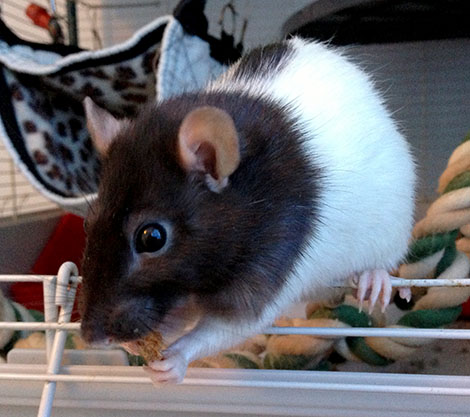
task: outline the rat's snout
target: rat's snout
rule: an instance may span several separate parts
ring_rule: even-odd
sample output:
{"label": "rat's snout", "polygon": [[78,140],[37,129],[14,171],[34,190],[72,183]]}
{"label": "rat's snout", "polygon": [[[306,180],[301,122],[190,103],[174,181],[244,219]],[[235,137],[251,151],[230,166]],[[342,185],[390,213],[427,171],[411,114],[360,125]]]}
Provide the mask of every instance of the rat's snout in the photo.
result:
{"label": "rat's snout", "polygon": [[110,342],[116,343],[134,340],[143,337],[159,323],[164,313],[153,307],[154,305],[153,301],[150,297],[140,296],[128,296],[125,300],[121,299],[118,303],[108,303],[106,307],[102,309],[92,308],[86,310],[83,315],[81,325],[82,337],[87,343],[94,344],[106,344]]}
{"label": "rat's snout", "polygon": [[87,319],[87,317],[83,315],[81,322],[81,335],[84,341],[88,344],[108,344],[111,342],[111,338],[107,335],[104,329],[104,326],[98,324],[91,320]]}
{"label": "rat's snout", "polygon": [[127,306],[121,306],[113,311],[110,316],[107,325],[107,333],[117,341],[131,341],[145,336],[152,328],[152,320],[149,320],[149,316],[145,311],[145,307],[141,305],[143,301],[130,301]]}
{"label": "rat's snout", "polygon": [[83,301],[83,294],[81,294],[80,304],[81,324],[81,336],[86,343],[92,345],[107,344],[112,341],[106,330],[105,322],[108,315],[108,310],[107,306],[102,306],[97,303],[90,303],[85,308],[85,303]]}
{"label": "rat's snout", "polygon": [[92,305],[85,308],[81,308],[81,335],[83,339],[87,344],[94,345],[108,344],[111,342],[110,338],[105,329],[103,318],[106,317],[106,310],[98,305]]}

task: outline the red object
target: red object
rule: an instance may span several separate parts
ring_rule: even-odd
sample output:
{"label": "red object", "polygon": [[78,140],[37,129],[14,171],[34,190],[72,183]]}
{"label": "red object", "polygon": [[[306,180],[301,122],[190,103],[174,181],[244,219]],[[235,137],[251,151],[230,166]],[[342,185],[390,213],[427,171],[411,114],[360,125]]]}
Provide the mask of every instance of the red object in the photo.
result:
{"label": "red object", "polygon": [[[72,261],[80,268],[81,261],[85,244],[85,233],[83,227],[83,219],[77,216],[70,214],[66,214],[60,220],[46,245],[32,268],[31,273],[41,275],[56,275],[61,264],[67,261]],[[43,295],[42,284],[34,283],[14,283],[11,288],[11,296],[13,300],[23,305],[27,308],[43,311]],[[75,313],[71,320],[75,320],[79,317]]]}
{"label": "red object", "polygon": [[43,28],[48,29],[51,18],[47,10],[37,4],[31,3],[26,9],[26,14],[33,22],[36,25]]}
{"label": "red object", "polygon": [[462,310],[461,316],[465,318],[470,319],[470,299],[466,301],[462,306],[463,309]]}

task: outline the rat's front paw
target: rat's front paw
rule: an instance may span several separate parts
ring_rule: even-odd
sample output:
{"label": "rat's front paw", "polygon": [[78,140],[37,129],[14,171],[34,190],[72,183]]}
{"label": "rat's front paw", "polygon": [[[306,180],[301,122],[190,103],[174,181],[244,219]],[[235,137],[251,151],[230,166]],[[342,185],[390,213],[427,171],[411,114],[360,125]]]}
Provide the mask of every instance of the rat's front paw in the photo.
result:
{"label": "rat's front paw", "polygon": [[184,377],[189,362],[178,352],[174,352],[167,350],[163,352],[163,359],[150,362],[144,369],[149,375],[153,383],[158,386],[158,385],[172,383],[181,383]]}
{"label": "rat's front paw", "polygon": [[369,314],[371,313],[380,295],[381,309],[383,313],[389,304],[392,292],[391,278],[387,271],[378,269],[376,270],[368,270],[353,278],[353,283],[357,284],[357,297],[359,304],[359,309],[361,312],[365,298],[369,298]]}
{"label": "rat's front paw", "polygon": [[[383,313],[390,302],[392,291],[391,277],[387,271],[383,270],[367,270],[361,274],[352,278],[352,283],[357,286],[357,297],[359,305],[359,309],[362,310],[363,304],[365,299],[369,298],[369,314],[371,313],[380,295],[380,306]],[[411,289],[407,287],[400,287],[398,290],[401,298],[405,299],[409,302],[411,299]]]}

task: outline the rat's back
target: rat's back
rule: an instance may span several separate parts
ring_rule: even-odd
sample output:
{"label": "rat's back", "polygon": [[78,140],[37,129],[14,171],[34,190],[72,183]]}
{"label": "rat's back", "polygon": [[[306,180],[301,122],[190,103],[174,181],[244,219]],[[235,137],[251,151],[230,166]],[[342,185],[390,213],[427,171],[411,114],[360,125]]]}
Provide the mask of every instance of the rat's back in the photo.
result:
{"label": "rat's back", "polygon": [[298,263],[296,276],[305,282],[299,285],[309,286],[312,275],[321,276],[323,282],[340,281],[345,277],[365,270],[394,268],[403,258],[407,250],[413,219],[415,174],[414,166],[408,145],[401,134],[368,75],[336,49],[320,43],[293,38],[280,44],[258,49],[245,56],[222,77],[209,86],[209,91],[228,91],[268,99],[283,107],[295,126],[304,133],[304,150],[323,171],[320,204],[320,226],[312,237],[306,255]]}

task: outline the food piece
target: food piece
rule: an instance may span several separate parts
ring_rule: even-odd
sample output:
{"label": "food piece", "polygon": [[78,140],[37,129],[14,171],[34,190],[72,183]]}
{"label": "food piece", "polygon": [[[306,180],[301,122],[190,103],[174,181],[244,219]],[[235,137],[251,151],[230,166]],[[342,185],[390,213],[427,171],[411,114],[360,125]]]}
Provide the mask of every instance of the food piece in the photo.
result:
{"label": "food piece", "polygon": [[164,357],[161,352],[164,347],[162,334],[158,332],[152,332],[145,337],[136,341],[136,345],[139,355],[143,357],[146,363],[149,363],[156,360],[160,360]]}

